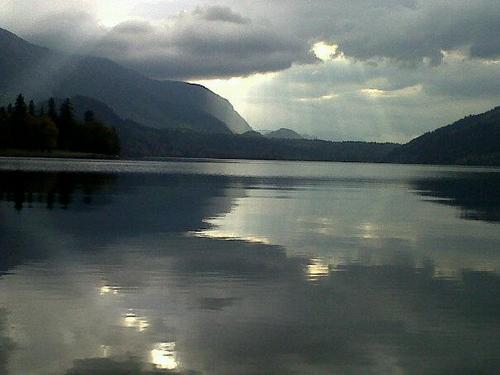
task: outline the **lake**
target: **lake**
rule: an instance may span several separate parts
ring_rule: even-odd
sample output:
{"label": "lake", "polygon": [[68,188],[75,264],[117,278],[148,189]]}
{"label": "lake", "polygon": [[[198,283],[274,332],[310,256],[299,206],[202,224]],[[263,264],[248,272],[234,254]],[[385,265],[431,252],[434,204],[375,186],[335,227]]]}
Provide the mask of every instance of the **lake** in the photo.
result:
{"label": "lake", "polygon": [[401,165],[215,160],[92,161],[9,159],[0,159],[0,374],[8,374],[316,374],[492,374],[500,372],[500,169]]}

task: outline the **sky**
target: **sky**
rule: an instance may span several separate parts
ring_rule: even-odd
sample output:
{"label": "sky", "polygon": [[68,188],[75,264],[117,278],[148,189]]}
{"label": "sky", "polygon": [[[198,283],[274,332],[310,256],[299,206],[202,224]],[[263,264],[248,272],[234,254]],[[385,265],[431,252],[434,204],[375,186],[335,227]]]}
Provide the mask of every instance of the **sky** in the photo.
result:
{"label": "sky", "polygon": [[34,43],[68,52],[90,54],[106,57],[155,79],[173,79],[200,83],[228,99],[257,131],[286,127],[306,135],[333,140],[404,141],[473,113],[479,113],[500,105],[500,1],[492,0],[161,0],[29,0],[29,12],[24,1],[0,0],[0,27],[7,29]]}

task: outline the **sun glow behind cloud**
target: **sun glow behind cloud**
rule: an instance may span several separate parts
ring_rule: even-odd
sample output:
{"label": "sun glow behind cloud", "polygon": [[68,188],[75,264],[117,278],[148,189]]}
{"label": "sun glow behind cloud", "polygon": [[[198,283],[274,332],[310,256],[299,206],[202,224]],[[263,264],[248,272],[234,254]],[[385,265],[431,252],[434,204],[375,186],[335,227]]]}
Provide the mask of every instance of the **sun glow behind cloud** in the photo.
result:
{"label": "sun glow behind cloud", "polygon": [[[268,73],[255,74],[245,77],[234,77],[227,79],[219,79],[197,80],[191,82],[203,85],[207,87],[216,93],[224,97],[229,98],[234,107],[245,116],[249,114],[250,108],[249,103],[257,101],[267,94],[255,89],[261,87],[271,82],[281,74],[284,73],[272,72]],[[311,50],[317,58],[324,62],[333,61],[337,62],[346,60],[342,52],[339,52],[338,45],[321,41],[312,45]],[[296,99],[297,102],[322,102],[332,100],[337,98],[338,94],[332,92],[323,95],[315,96],[303,96]]]}
{"label": "sun glow behind cloud", "polygon": [[108,0],[104,1],[92,1],[95,5],[96,15],[102,25],[108,27],[112,27],[130,18],[133,14],[135,8],[138,2],[134,0]]}
{"label": "sun glow behind cloud", "polygon": [[227,79],[212,79],[191,81],[191,83],[200,84],[208,88],[217,94],[229,100],[236,110],[246,118],[251,118],[255,113],[255,107],[251,106],[254,103],[261,100],[266,93],[260,92],[257,88],[267,84],[274,80],[280,73],[265,73],[261,74],[256,74],[245,77],[234,77]]}
{"label": "sun glow behind cloud", "polygon": [[340,53],[338,48],[339,48],[337,44],[329,44],[326,42],[323,41],[315,43],[310,50],[315,54],[316,57],[324,62],[332,60],[337,59],[343,58],[344,56],[341,51]]}

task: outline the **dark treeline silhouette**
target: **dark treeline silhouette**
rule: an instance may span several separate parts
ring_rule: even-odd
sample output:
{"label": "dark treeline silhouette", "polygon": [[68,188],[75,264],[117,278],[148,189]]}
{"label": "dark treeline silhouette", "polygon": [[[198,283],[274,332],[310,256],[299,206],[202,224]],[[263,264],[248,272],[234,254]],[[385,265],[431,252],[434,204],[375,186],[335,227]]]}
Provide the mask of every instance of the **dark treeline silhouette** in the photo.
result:
{"label": "dark treeline silhouette", "polygon": [[32,99],[27,105],[23,95],[19,94],[14,105],[10,104],[6,107],[0,107],[0,148],[29,150],[50,151],[56,149],[70,151],[114,155],[120,154],[120,145],[118,135],[115,129],[107,126],[96,120],[94,114],[89,110],[85,115],[85,119],[82,124],[75,119],[73,107],[70,99],[64,100],[58,109],[53,98],[48,100],[47,106],[37,107]]}
{"label": "dark treeline silhouette", "polygon": [[381,162],[397,145],[389,143],[348,142],[336,142],[320,140],[296,139],[275,139],[246,133],[242,135],[226,134],[208,134],[186,130],[149,129],[145,127],[131,126],[124,126],[119,129],[123,144],[123,154],[132,157],[176,157],[199,158],[244,159],[279,160],[330,161],[361,162]]}

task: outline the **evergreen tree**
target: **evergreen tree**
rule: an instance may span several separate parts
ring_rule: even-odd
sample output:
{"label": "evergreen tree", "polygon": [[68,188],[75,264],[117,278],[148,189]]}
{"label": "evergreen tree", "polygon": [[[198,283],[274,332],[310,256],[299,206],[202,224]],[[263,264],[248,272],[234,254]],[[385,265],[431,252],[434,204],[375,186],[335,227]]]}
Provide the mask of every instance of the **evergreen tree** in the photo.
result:
{"label": "evergreen tree", "polygon": [[13,116],[18,119],[24,118],[27,115],[28,111],[24,98],[22,94],[19,94],[16,100],[13,110]]}
{"label": "evergreen tree", "polygon": [[58,133],[57,126],[48,116],[44,116],[39,119],[37,130],[37,138],[38,146],[37,148],[41,150],[45,150],[49,151],[57,147]]}
{"label": "evergreen tree", "polygon": [[87,110],[84,115],[84,122],[88,124],[89,123],[91,123],[95,121],[95,116],[93,111],[89,110]]}
{"label": "evergreen tree", "polygon": [[75,137],[75,123],[73,109],[71,102],[69,98],[66,98],[63,102],[60,108],[57,124],[58,125],[59,137],[58,144],[60,149],[71,149],[73,146],[73,141]]}
{"label": "evergreen tree", "polygon": [[0,148],[6,147],[7,145],[8,130],[7,127],[7,112],[4,106],[0,107]]}
{"label": "evergreen tree", "polygon": [[22,93],[16,99],[14,106],[0,107],[0,148],[29,149],[47,151],[58,148],[67,150],[117,155],[120,151],[120,146],[117,131],[97,121],[92,111],[86,111],[85,116],[85,124],[79,123],[75,118],[73,108],[70,100],[66,98],[60,107],[61,112],[57,113],[54,98],[49,99],[47,115],[43,106],[36,114],[36,105],[32,99],[27,106]]}
{"label": "evergreen tree", "polygon": [[54,98],[51,97],[48,102],[48,113],[47,111],[49,118],[53,121],[57,121],[58,116],[56,108],[56,106]]}
{"label": "evergreen tree", "polygon": [[73,107],[69,98],[68,98],[63,101],[63,102],[60,108],[59,116],[61,123],[69,124],[73,124],[74,122],[74,116]]}
{"label": "evergreen tree", "polygon": [[32,116],[35,116],[35,113],[36,109],[35,104],[33,100],[30,100],[28,107],[29,114]]}
{"label": "evergreen tree", "polygon": [[28,108],[25,102],[23,95],[19,94],[14,105],[12,112],[12,125],[11,134],[14,148],[22,148],[25,144],[28,136],[27,127]]}
{"label": "evergreen tree", "polygon": [[120,155],[121,153],[121,147],[120,140],[118,132],[115,127],[110,128],[112,132],[111,141],[111,146],[109,154],[114,155]]}

